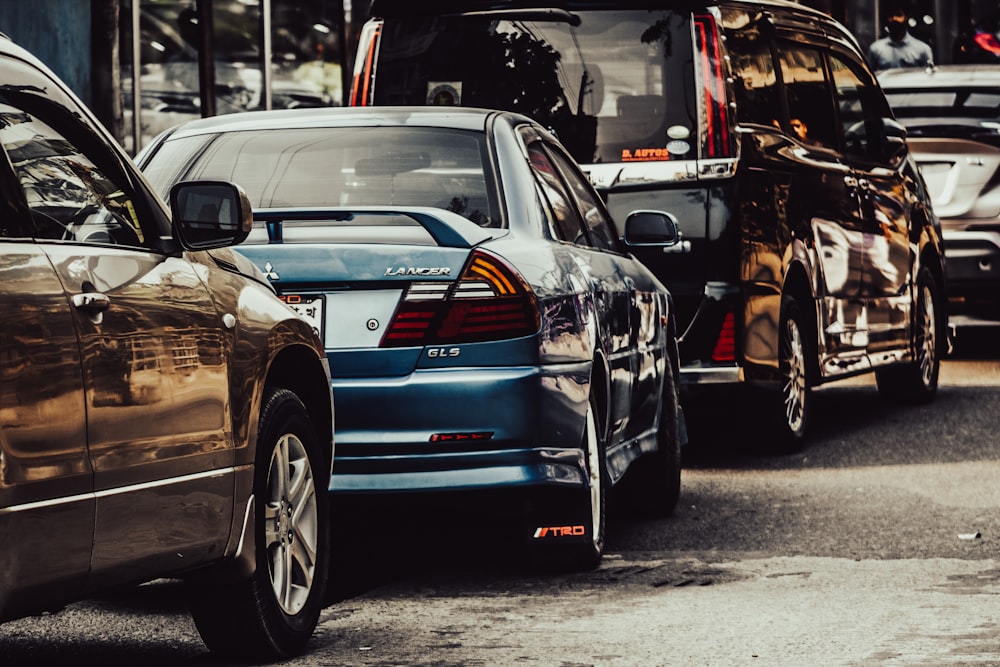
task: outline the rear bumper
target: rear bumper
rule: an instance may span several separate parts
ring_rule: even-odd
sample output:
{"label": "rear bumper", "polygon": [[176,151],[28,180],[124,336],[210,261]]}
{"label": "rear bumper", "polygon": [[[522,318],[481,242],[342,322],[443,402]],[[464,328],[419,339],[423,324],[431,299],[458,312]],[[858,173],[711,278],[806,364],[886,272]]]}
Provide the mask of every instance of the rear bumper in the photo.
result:
{"label": "rear bumper", "polygon": [[538,449],[485,451],[463,454],[410,455],[405,457],[387,456],[350,457],[338,461],[336,465],[338,471],[331,480],[330,491],[342,493],[428,492],[450,490],[471,490],[550,486],[569,488],[584,488],[586,484],[585,462],[581,449]]}
{"label": "rear bumper", "polygon": [[583,487],[588,483],[581,443],[589,393],[590,363],[531,367],[426,369],[401,378],[334,379],[333,388],[337,407],[335,464],[329,490],[338,493],[376,493],[483,489],[532,486]]}
{"label": "rear bumper", "polygon": [[[739,285],[723,282],[710,282],[705,284],[704,290],[679,341],[679,348],[681,360],[679,372],[681,385],[734,385],[744,381],[744,370],[738,360],[738,351],[742,350],[743,323],[737,315],[742,313],[744,309],[742,305],[743,293]],[[732,323],[727,344],[724,343],[727,316]]]}
{"label": "rear bumper", "polygon": [[729,384],[736,384],[743,381],[743,369],[735,363],[723,366],[694,366],[682,367],[680,371],[681,384],[688,385]]}

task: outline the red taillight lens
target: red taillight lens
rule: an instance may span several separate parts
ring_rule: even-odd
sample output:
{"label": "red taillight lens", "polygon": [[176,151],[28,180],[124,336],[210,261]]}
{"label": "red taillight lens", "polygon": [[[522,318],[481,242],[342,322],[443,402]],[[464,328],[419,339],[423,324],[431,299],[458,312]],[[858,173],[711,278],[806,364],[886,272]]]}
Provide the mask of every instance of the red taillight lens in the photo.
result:
{"label": "red taillight lens", "polygon": [[719,362],[734,361],[735,357],[736,338],[735,331],[735,320],[733,312],[727,312],[722,324],[712,356],[713,361]]}
{"label": "red taillight lens", "polygon": [[732,157],[734,153],[729,123],[729,116],[720,39],[715,19],[711,14],[694,16],[695,41],[699,53],[697,67],[703,91],[705,120],[705,135],[702,156],[706,158],[721,158]]}
{"label": "red taillight lens", "polygon": [[409,288],[381,342],[381,347],[399,347],[479,342],[512,338],[535,334],[539,329],[540,319],[534,294],[516,271],[496,256],[478,249],[472,255],[461,277],[452,285],[416,283]]}
{"label": "red taillight lens", "polygon": [[472,432],[468,433],[436,433],[431,435],[428,441],[436,443],[458,442],[473,441],[479,441],[492,439],[494,432]]}

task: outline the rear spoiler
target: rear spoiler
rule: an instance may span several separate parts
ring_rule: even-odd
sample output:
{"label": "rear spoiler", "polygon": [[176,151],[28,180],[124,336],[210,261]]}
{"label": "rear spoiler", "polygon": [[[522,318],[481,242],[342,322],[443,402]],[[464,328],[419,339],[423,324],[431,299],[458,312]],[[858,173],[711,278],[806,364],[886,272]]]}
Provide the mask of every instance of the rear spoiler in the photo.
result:
{"label": "rear spoiler", "polygon": [[264,222],[267,231],[269,243],[278,244],[283,243],[283,224],[288,221],[347,222],[355,221],[362,217],[407,218],[417,222],[430,234],[439,247],[470,248],[500,235],[506,230],[481,227],[468,219],[454,212],[432,207],[378,206],[358,206],[353,207],[327,207],[261,208],[253,211],[254,222]]}

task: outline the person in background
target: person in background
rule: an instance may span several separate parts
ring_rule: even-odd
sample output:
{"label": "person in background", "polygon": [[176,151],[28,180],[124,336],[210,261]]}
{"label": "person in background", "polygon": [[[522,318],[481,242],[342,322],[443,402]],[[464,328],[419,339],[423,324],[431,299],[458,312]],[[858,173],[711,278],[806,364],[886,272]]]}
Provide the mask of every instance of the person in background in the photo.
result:
{"label": "person in background", "polygon": [[869,63],[874,70],[902,67],[928,67],[933,65],[933,53],[931,47],[925,42],[909,34],[907,24],[909,17],[905,8],[899,7],[892,10],[888,16],[887,27],[888,36],[876,40],[869,48],[867,55]]}

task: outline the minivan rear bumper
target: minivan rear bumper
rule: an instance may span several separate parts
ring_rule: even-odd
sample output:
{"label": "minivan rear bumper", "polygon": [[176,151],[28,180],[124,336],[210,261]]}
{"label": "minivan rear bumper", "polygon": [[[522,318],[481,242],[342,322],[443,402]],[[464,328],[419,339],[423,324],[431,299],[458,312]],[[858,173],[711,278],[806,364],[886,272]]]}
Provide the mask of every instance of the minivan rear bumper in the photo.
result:
{"label": "minivan rear bumper", "polygon": [[733,384],[742,382],[744,378],[742,367],[732,363],[732,365],[704,367],[697,366],[682,367],[680,371],[681,384],[692,385],[723,384]]}

